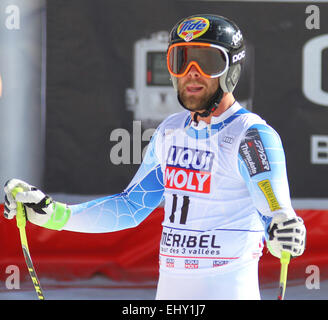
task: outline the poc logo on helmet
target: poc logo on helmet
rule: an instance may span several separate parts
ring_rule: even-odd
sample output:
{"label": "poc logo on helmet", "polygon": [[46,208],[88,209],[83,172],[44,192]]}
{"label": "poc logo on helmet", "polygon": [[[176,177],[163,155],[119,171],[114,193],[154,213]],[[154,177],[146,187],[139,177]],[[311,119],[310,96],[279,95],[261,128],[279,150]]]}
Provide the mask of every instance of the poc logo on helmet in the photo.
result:
{"label": "poc logo on helmet", "polygon": [[245,57],[245,50],[241,51],[240,53],[236,54],[232,57],[232,63],[235,63],[241,60]]}
{"label": "poc logo on helmet", "polygon": [[232,40],[233,44],[236,45],[243,39],[243,37],[240,30],[238,30],[238,32],[233,35]]}

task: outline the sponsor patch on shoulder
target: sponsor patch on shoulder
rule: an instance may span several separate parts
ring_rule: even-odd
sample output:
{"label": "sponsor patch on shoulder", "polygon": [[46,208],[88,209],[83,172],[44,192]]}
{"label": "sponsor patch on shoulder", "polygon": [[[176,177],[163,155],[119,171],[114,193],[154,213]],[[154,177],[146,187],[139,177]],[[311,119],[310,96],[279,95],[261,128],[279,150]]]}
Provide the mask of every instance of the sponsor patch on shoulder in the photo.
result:
{"label": "sponsor patch on shoulder", "polygon": [[178,36],[188,42],[202,35],[208,30],[210,23],[208,19],[201,17],[194,17],[183,21],[179,26],[177,30],[177,32]]}
{"label": "sponsor patch on shoulder", "polygon": [[267,155],[265,150],[260,136],[258,130],[254,128],[255,129],[250,129],[246,132],[245,139],[241,143],[239,149],[239,153],[246,165],[249,173],[251,177],[257,174],[271,170]]}

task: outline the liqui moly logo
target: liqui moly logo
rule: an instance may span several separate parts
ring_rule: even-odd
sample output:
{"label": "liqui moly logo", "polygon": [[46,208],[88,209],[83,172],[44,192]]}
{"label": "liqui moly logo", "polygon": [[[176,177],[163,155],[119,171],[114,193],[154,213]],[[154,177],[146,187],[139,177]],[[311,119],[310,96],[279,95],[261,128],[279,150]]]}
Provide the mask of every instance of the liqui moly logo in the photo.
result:
{"label": "liqui moly logo", "polygon": [[210,193],[211,173],[214,155],[212,152],[187,148],[174,146],[171,146],[169,150],[165,172],[165,187],[168,188],[203,193]]}
{"label": "liqui moly logo", "polygon": [[174,259],[172,258],[167,258],[166,261],[166,267],[169,268],[174,268]]}
{"label": "liqui moly logo", "polygon": [[198,260],[190,259],[186,259],[185,262],[185,269],[198,269],[199,265],[199,261]]}

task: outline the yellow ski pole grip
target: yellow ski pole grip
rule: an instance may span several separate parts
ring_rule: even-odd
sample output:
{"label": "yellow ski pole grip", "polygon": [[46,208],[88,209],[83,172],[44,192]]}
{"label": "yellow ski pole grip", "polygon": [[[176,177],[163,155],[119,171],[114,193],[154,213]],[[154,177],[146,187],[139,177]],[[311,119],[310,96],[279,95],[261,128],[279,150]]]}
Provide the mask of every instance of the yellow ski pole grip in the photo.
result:
{"label": "yellow ski pole grip", "polygon": [[[28,245],[25,228],[26,226],[26,220],[25,211],[22,203],[16,201],[17,206],[16,213],[16,220],[17,226],[19,230],[21,243],[24,256],[26,264],[36,292],[39,300],[45,300],[44,295],[32,261],[29,250]],[[11,191],[15,199],[17,194],[17,193],[25,191],[22,188],[18,187]]]}
{"label": "yellow ski pole grip", "polygon": [[[17,227],[20,228],[25,228],[26,224],[26,219],[22,203],[18,202],[16,202],[17,204],[17,208],[16,219]],[[15,199],[18,192],[23,192],[23,189],[20,187],[16,187],[12,192],[12,193]]]}

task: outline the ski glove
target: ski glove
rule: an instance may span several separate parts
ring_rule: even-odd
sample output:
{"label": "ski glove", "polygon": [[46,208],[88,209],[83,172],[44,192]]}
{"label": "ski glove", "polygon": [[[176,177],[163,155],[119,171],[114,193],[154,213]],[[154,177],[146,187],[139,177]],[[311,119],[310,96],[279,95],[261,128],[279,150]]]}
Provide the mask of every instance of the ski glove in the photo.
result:
{"label": "ski glove", "polygon": [[[11,179],[4,185],[5,197],[4,216],[8,219],[12,219],[16,216],[17,205],[16,201],[21,202],[23,206],[27,220],[36,225],[55,230],[61,230],[68,220],[70,216],[70,211],[66,204],[53,201],[50,197],[46,195],[40,190],[19,179]],[[14,198],[13,194],[13,190],[18,187],[22,188],[24,192],[18,192]]]}
{"label": "ski glove", "polygon": [[303,221],[299,216],[291,217],[287,217],[284,213],[279,213],[274,216],[267,230],[269,238],[267,242],[270,253],[279,258],[281,257],[281,252],[285,251],[290,253],[292,257],[294,257],[302,255],[305,249],[306,239],[306,229]]}

